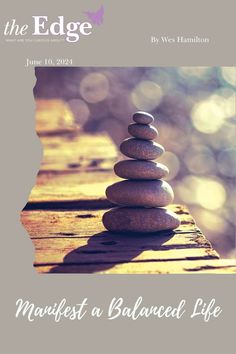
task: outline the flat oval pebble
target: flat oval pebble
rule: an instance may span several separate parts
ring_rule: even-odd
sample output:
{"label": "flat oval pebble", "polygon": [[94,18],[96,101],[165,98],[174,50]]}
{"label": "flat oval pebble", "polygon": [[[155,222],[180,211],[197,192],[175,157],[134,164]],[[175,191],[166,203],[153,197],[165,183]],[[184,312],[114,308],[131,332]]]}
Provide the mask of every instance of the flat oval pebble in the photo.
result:
{"label": "flat oval pebble", "polygon": [[123,141],[120,146],[120,151],[125,155],[131,158],[145,160],[153,160],[162,155],[165,151],[163,146],[152,141],[143,140],[134,138],[130,138]]}
{"label": "flat oval pebble", "polygon": [[168,168],[165,165],[151,161],[137,160],[123,160],[115,164],[114,169],[115,172],[119,177],[127,179],[143,179],[148,180],[157,179],[161,179],[167,176],[169,172]]}
{"label": "flat oval pebble", "polygon": [[142,111],[139,111],[135,113],[134,112],[133,119],[136,123],[143,124],[149,124],[153,122],[154,121],[154,117],[150,114],[146,112]]}
{"label": "flat oval pebble", "polygon": [[171,211],[164,208],[138,208],[118,207],[110,210],[103,215],[103,223],[106,229],[112,232],[128,232],[143,233],[156,232],[166,230],[172,230],[176,228],[180,225],[180,221],[177,215]]}
{"label": "flat oval pebble", "polygon": [[132,136],[140,139],[151,140],[155,139],[157,137],[158,133],[157,129],[155,127],[151,125],[149,125],[133,123],[128,126],[128,131]]}
{"label": "flat oval pebble", "polygon": [[113,203],[124,206],[134,206],[153,207],[166,206],[172,202],[174,197],[173,191],[171,187],[167,182],[160,180],[156,180],[148,181],[142,180],[138,181],[134,180],[125,180],[120,182],[115,183],[106,189],[106,195],[108,199]]}

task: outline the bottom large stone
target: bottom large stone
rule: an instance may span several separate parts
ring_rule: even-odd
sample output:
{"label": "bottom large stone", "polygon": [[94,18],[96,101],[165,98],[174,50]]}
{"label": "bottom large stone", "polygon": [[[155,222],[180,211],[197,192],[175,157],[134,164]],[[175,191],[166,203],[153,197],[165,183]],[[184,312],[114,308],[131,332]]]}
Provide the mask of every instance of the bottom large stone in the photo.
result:
{"label": "bottom large stone", "polygon": [[122,207],[118,207],[110,210],[103,215],[103,223],[106,229],[112,232],[129,232],[144,233],[155,232],[165,230],[172,230],[176,228],[180,225],[180,222],[177,215],[171,211],[164,208],[140,208]]}

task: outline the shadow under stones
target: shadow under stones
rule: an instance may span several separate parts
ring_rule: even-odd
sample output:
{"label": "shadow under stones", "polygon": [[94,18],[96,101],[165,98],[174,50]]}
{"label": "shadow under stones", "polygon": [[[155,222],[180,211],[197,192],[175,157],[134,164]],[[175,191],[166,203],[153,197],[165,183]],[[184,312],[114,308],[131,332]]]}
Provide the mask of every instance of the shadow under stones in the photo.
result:
{"label": "shadow under stones", "polygon": [[57,265],[49,271],[52,273],[94,273],[108,270],[119,264],[132,262],[131,261],[144,251],[151,250],[166,250],[172,246],[163,245],[176,234],[173,230],[168,230],[160,232],[143,234],[133,234],[127,233],[121,234],[117,234],[106,231],[95,234],[89,238],[87,245],[77,248],[70,252],[65,256],[62,264]]}

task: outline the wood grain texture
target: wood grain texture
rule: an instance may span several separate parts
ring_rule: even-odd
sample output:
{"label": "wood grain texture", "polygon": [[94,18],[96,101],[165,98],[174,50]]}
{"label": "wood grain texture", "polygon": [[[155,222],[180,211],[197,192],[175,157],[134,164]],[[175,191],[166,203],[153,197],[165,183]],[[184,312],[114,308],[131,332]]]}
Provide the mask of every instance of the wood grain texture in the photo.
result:
{"label": "wood grain texture", "polygon": [[193,275],[202,274],[236,274],[236,260],[216,259],[204,259],[202,260],[197,260],[191,261],[185,260],[181,260],[169,262],[133,262],[118,264],[109,264],[109,268],[106,264],[97,265],[93,264],[86,265],[82,264],[65,265],[67,264],[55,265],[35,265],[35,270],[40,273],[86,273],[109,274],[189,274]]}
{"label": "wood grain texture", "polygon": [[[61,211],[59,210],[55,211],[45,210],[27,210],[22,212],[22,221],[31,238],[79,237],[89,237],[94,234],[100,233],[105,231],[102,221],[102,216],[106,210],[86,209],[88,210],[81,209],[83,210],[71,211],[65,210]],[[169,209],[177,213],[181,220],[181,227],[175,230],[175,234],[179,235],[172,238],[172,242],[178,239],[178,243],[183,242],[196,242],[195,239],[198,239],[200,244],[200,236],[201,238],[201,242],[206,243],[207,241],[203,236],[189,213],[188,213],[186,208],[182,207],[181,208],[177,205],[171,205]],[[113,234],[107,232],[107,237],[124,240],[125,238],[123,234]],[[168,230],[167,232],[154,233],[160,238],[163,235],[169,234]],[[145,237],[146,242],[151,238],[147,235],[138,238],[137,242]],[[153,235],[152,233],[151,240]]]}
{"label": "wood grain texture", "polygon": [[[175,232],[169,231],[143,235],[115,234],[106,231],[101,221],[104,210],[53,211],[22,211],[22,222],[31,237],[35,247],[35,265],[37,270],[44,273],[46,269],[51,272],[69,271],[69,265],[73,271],[81,272],[106,272],[113,273],[125,272],[125,268],[120,266],[122,264],[127,264],[135,263],[128,272],[142,272],[150,265],[149,272],[157,273],[163,271],[164,263],[168,269],[174,270],[173,266],[166,265],[178,261],[185,261],[192,262],[192,267],[195,268],[194,261],[200,260],[218,259],[218,255],[212,248],[208,240],[202,235],[201,231],[197,228],[193,219],[185,207],[177,205],[172,205],[171,209],[178,213],[182,224]],[[151,264],[156,262],[161,264],[158,270]],[[176,271],[184,272],[184,268],[177,267]],[[144,268],[142,263],[147,263]]]}

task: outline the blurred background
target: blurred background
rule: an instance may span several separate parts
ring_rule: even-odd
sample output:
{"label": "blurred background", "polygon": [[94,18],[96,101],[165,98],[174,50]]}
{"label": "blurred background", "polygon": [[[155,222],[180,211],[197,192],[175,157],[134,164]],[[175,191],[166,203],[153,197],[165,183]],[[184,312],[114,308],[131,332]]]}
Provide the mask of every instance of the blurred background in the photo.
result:
{"label": "blurred background", "polygon": [[[71,68],[40,67],[35,69],[37,81],[34,90],[36,102],[36,129],[39,135],[57,132],[80,130],[94,134],[104,132],[109,135],[118,148],[122,140],[128,136],[127,126],[131,121],[133,112],[143,109],[156,117],[155,125],[159,131],[158,141],[165,147],[166,153],[158,160],[168,166],[170,173],[167,179],[174,189],[176,203],[186,204],[190,210],[198,225],[222,257],[235,257],[236,213],[236,113],[235,105],[236,67],[131,67],[125,68],[87,67]],[[53,112],[53,119],[48,119],[48,112]]]}

